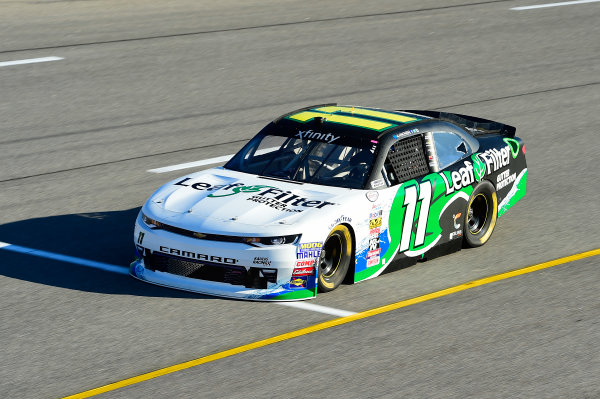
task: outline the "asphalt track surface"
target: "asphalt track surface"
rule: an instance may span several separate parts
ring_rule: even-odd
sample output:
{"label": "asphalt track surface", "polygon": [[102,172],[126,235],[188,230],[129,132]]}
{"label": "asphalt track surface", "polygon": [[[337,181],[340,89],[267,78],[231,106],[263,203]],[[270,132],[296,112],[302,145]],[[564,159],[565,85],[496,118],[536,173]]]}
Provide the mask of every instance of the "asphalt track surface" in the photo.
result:
{"label": "asphalt track surface", "polygon": [[[148,169],[232,154],[272,118],[295,108],[325,102],[365,105],[391,109],[441,109],[489,118],[514,125],[526,144],[529,176],[527,197],[500,219],[490,242],[480,249],[466,250],[318,296],[312,303],[356,313],[538,263],[599,248],[600,220],[598,160],[600,115],[600,2],[518,11],[509,8],[544,3],[540,1],[378,1],[168,1],[0,1],[0,62],[58,56],[58,61],[0,67],[0,242],[126,267],[132,257],[132,225],[139,207],[155,187],[190,170],[155,174]],[[600,398],[600,297],[600,257],[594,256],[463,291],[281,342],[104,393],[103,398],[273,397],[424,398]],[[337,318],[327,314],[271,304],[220,299],[151,286],[124,275],[0,248],[0,398],[54,398],[63,397]]]}

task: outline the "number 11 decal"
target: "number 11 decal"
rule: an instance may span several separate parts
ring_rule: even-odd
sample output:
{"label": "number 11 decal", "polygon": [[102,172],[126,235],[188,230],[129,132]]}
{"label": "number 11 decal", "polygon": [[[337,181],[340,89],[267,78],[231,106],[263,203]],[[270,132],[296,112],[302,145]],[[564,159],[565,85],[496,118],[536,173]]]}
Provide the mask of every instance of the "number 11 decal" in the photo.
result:
{"label": "number 11 decal", "polygon": [[413,248],[415,248],[423,245],[425,240],[425,235],[430,205],[432,188],[430,181],[426,181],[419,184],[419,189],[417,194],[417,186],[413,185],[406,188],[404,202],[405,211],[402,230],[399,252],[407,251],[410,247],[411,235],[418,200],[421,202]]}

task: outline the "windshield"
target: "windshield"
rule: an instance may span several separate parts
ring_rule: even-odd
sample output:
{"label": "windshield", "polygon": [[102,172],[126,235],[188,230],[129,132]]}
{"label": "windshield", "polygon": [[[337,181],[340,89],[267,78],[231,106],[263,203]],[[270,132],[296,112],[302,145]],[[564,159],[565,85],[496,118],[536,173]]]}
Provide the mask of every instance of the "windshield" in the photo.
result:
{"label": "windshield", "polygon": [[370,170],[374,157],[373,148],[360,148],[307,139],[269,135],[259,135],[254,138],[226,164],[225,168],[248,173],[302,182],[349,188],[362,188]]}

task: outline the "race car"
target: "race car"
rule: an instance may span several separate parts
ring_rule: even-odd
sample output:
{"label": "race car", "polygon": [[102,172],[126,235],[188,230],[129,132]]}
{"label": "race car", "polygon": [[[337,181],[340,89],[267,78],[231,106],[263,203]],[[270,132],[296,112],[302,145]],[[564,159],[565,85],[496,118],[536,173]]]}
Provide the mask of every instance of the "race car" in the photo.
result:
{"label": "race car", "polygon": [[320,292],[332,291],[344,282],[355,283],[373,278],[385,271],[460,250],[464,247],[479,247],[490,239],[498,218],[525,195],[527,178],[525,147],[512,126],[471,116],[435,111],[387,111],[375,108],[323,104],[297,110],[279,117],[266,126],[223,166],[177,178],[158,189],[142,207],[135,224],[134,239],[137,259],[130,265],[130,275],[153,284],[217,296],[255,300],[299,300],[313,298]]}

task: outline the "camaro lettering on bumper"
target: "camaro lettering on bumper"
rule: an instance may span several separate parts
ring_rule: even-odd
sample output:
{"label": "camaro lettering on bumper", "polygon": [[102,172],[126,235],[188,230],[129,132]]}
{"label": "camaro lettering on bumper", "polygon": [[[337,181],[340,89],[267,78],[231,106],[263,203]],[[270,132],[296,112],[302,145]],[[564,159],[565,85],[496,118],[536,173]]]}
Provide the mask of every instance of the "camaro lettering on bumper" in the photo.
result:
{"label": "camaro lettering on bumper", "polygon": [[179,256],[194,259],[210,262],[220,263],[225,264],[237,264],[238,260],[234,258],[223,257],[203,254],[188,251],[184,251],[179,249],[166,247],[167,246],[160,246],[159,251],[167,254]]}

